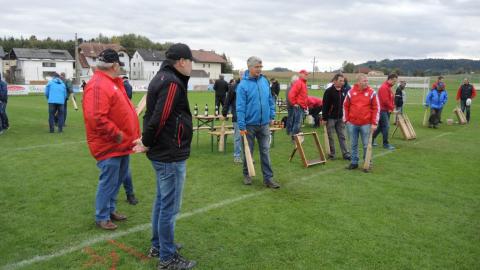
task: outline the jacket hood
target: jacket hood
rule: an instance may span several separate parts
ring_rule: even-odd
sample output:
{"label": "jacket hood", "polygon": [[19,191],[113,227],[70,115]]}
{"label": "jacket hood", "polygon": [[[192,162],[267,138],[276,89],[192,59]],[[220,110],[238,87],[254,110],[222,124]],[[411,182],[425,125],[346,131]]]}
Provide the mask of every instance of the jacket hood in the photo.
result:
{"label": "jacket hood", "polygon": [[64,82],[60,79],[60,78],[56,77],[52,79],[53,82],[59,84]]}

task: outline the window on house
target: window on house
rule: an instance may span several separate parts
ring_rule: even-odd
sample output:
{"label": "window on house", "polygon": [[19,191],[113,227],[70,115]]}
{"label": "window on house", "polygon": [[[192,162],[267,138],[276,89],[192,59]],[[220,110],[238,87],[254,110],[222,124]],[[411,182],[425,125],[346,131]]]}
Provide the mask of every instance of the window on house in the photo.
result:
{"label": "window on house", "polygon": [[42,62],[42,67],[56,67],[56,63],[54,62]]}
{"label": "window on house", "polygon": [[210,68],[210,64],[208,64],[209,69]]}
{"label": "window on house", "polygon": [[157,66],[159,66],[159,62],[157,62]]}
{"label": "window on house", "polygon": [[134,70],[133,75],[136,75],[136,72]]}
{"label": "window on house", "polygon": [[154,64],[156,63],[152,62],[152,66],[156,65]]}
{"label": "window on house", "polygon": [[205,64],[203,64],[203,68],[205,68]]}
{"label": "window on house", "polygon": [[133,67],[135,67],[135,63],[133,63]]}
{"label": "window on house", "polygon": [[119,57],[124,57],[124,54],[123,53],[119,53]]}

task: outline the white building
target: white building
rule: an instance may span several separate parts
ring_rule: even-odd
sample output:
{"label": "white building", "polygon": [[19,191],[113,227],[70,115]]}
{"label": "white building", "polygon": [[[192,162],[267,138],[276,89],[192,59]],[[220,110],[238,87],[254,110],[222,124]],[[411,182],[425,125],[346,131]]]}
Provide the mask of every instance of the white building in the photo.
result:
{"label": "white building", "polygon": [[81,72],[80,76],[87,79],[93,75],[93,71],[92,67],[96,66],[98,56],[103,50],[108,49],[112,49],[116,51],[119,55],[120,61],[126,65],[122,69],[124,70],[124,74],[130,74],[130,58],[125,48],[118,44],[90,43],[86,42],[79,45],[79,60],[81,68]]}
{"label": "white building", "polygon": [[213,51],[197,50],[192,50],[193,60],[193,69],[198,70],[204,70],[209,76],[209,78],[214,80],[218,79],[221,72],[221,65],[227,61],[221,56],[217,54]]}
{"label": "white building", "polygon": [[165,59],[165,51],[161,51],[144,49],[138,49],[134,54],[131,60],[130,73],[130,78],[133,80],[144,80],[149,81],[153,78],[160,68],[160,67]]}
{"label": "white building", "polygon": [[7,55],[7,57],[9,64],[9,69],[6,74],[13,82],[20,83],[30,84],[31,81],[44,81],[49,79],[53,73],[60,73],[64,72],[68,78],[72,78],[74,71],[74,59],[67,50],[45,49],[15,48]]}

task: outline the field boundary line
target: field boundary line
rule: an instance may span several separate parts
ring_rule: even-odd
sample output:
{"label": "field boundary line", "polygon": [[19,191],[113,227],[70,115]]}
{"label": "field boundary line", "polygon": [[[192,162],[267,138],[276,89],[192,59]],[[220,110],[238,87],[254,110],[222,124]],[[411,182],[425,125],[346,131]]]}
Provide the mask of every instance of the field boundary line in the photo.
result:
{"label": "field boundary line", "polygon": [[85,140],[81,140],[83,141],[68,142],[53,144],[34,145],[25,147],[12,148],[8,148],[1,152],[4,154],[6,154],[10,151],[22,151],[48,147],[55,146],[61,146],[65,145],[76,144],[84,143],[87,141]]}
{"label": "field boundary line", "polygon": [[[84,241],[79,244],[61,249],[62,250],[46,255],[37,255],[32,258],[9,264],[3,266],[2,269],[7,270],[12,270],[39,262],[43,262],[58,257],[80,250],[85,247],[93,245],[109,239],[114,239],[134,233],[146,230],[151,228],[151,223],[145,223],[120,232],[106,233],[89,239]],[[179,220],[226,206],[243,200],[261,195],[271,190],[268,189],[264,189],[264,190],[242,195],[234,198],[228,199],[188,212],[180,214],[176,219]],[[307,180],[314,177],[315,177],[345,169],[341,165],[340,167],[332,168],[306,176],[300,178],[285,185],[285,186],[289,186],[293,184]],[[396,150],[392,151],[386,151],[372,156],[375,158],[381,157],[395,152]],[[453,132],[446,132],[430,138],[426,141],[428,141],[451,134]]]}

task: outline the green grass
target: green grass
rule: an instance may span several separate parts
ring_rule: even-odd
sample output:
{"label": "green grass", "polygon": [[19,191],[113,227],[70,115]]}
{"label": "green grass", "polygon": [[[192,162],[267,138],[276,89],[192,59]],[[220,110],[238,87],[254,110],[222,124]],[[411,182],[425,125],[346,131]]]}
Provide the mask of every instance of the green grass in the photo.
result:
{"label": "green grass", "polygon": [[[183,254],[198,261],[198,269],[479,269],[480,245],[480,185],[478,173],[480,106],[475,102],[472,109],[472,123],[466,126],[442,126],[437,130],[421,127],[423,108],[419,105],[409,105],[406,109],[416,129],[418,140],[406,142],[400,138],[400,131],[391,141],[397,148],[393,153],[374,147],[374,170],[371,174],[343,169],[348,163],[341,160],[330,161],[326,164],[304,169],[297,155],[291,163],[287,161],[292,148],[288,137],[282,132],[277,133],[271,155],[275,179],[283,185],[280,190],[264,190],[257,175],[252,186],[242,186],[241,166],[233,165],[232,138],[228,138],[228,154],[210,152],[210,137],[201,131],[199,147],[194,136],[191,156],[187,164],[187,178],[182,209],[183,216],[177,222],[176,239],[185,245]],[[41,255],[57,253],[92,239],[112,235],[94,227],[94,203],[98,171],[86,145],[82,114],[69,107],[69,117],[64,134],[48,134],[46,101],[42,96],[10,97],[8,109],[12,129],[0,136],[0,268]],[[22,269],[109,269],[112,262],[111,251],[117,255],[116,269],[154,269],[156,262],[152,260],[144,262],[105,241],[88,245],[99,255],[105,257],[105,264],[99,263],[88,266],[89,255],[81,249],[48,259],[18,267]],[[135,192],[141,203],[135,206],[127,205],[123,188],[119,192],[118,210],[128,215],[128,221],[120,223],[116,233],[149,223],[155,190],[154,171],[144,155],[133,155],[131,161]],[[150,244],[150,228],[123,235],[114,239],[144,254]],[[214,104],[213,92],[190,93],[191,108],[197,102],[202,114],[205,103]],[[452,115],[454,92],[460,81],[448,83],[451,98],[443,114],[444,121]],[[261,174],[256,150],[257,174]],[[134,98],[137,102],[142,95],[136,93]],[[311,92],[321,97],[321,91]]]}

